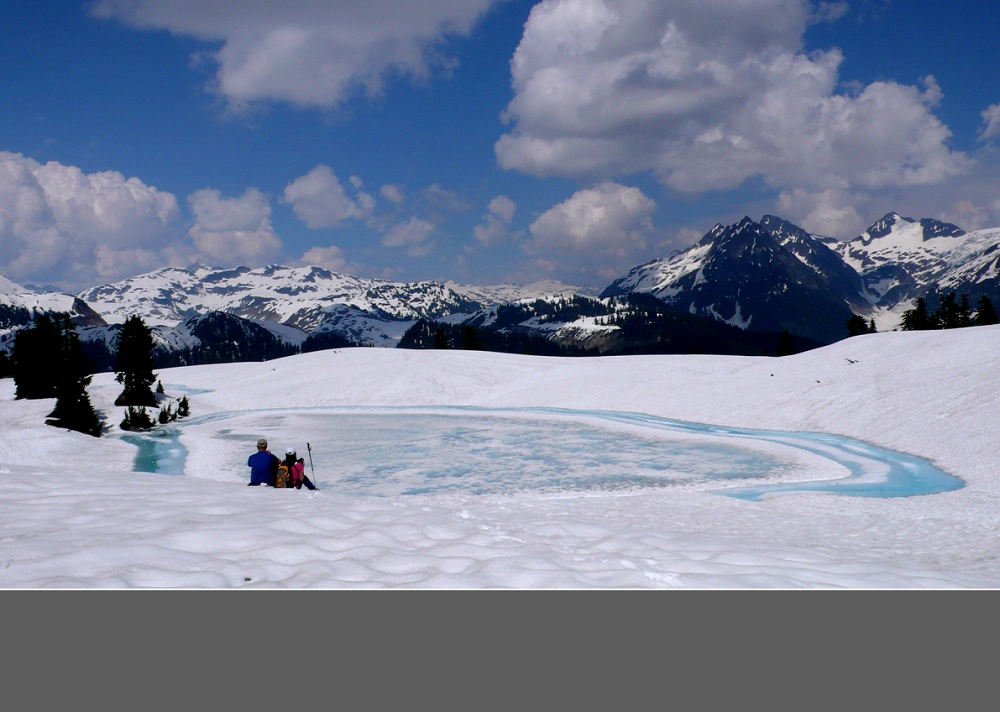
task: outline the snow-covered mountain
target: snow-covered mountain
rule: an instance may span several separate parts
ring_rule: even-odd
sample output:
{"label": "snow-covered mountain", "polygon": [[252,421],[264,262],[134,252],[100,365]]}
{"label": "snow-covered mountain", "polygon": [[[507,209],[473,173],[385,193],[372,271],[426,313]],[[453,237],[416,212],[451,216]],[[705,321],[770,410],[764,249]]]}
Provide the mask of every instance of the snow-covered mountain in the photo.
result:
{"label": "snow-covered mountain", "polygon": [[228,313],[250,319],[290,325],[308,332],[320,326],[330,313],[342,317],[344,307],[350,307],[385,321],[403,321],[465,313],[519,299],[537,297],[549,288],[553,293],[572,292],[574,288],[553,283],[540,288],[503,285],[496,287],[468,287],[431,281],[401,283],[337,273],[315,266],[294,268],[272,265],[264,268],[216,269],[202,266],[190,269],[167,268],[87,290],[78,295],[110,323],[120,323],[133,314],[141,314],[148,324],[175,325],[190,317],[215,311]]}
{"label": "snow-covered mountain", "polygon": [[926,218],[917,220],[894,213],[889,213],[863,233],[850,241],[833,244],[833,249],[862,276],[873,307],[880,311],[897,315],[911,306],[916,297],[951,291],[969,293],[969,298],[995,294],[998,286],[998,272],[997,261],[1000,256],[1000,228],[968,232],[954,225]]}
{"label": "snow-covered mountain", "polygon": [[[716,225],[695,245],[670,257],[642,264],[608,286],[595,300],[583,290],[550,281],[528,285],[469,286],[448,282],[393,282],[338,273],[316,267],[166,268],[73,295],[31,290],[0,276],[0,348],[8,349],[15,330],[28,324],[38,312],[70,312],[92,350],[91,356],[107,366],[121,324],[134,313],[141,316],[168,359],[270,358],[286,349],[314,350],[352,343],[393,347],[420,321],[448,326],[451,341],[470,339],[467,328],[494,330],[509,348],[548,353],[539,339],[586,352],[675,352],[690,349],[728,353],[775,352],[774,336],[786,331],[802,339],[805,348],[846,338],[846,321],[856,314],[875,321],[879,330],[898,328],[902,314],[920,297],[926,297],[930,308],[947,291],[968,294],[972,303],[983,295],[1000,305],[1000,228],[966,232],[954,225],[930,219],[915,220],[890,212],[853,240],[839,241],[810,233],[782,218],[766,214],[758,223],[748,217],[731,226]],[[660,301],[688,319],[662,313]],[[435,329],[423,327],[425,340],[439,337]],[[630,298],[656,296],[654,304]],[[760,335],[745,339],[731,332]]]}
{"label": "snow-covered mountain", "polygon": [[105,324],[104,319],[86,303],[75,295],[56,292],[39,292],[25,288],[0,275],[0,336],[13,327],[29,324],[36,314],[57,312],[68,313],[79,326],[99,326]]}
{"label": "snow-covered mountain", "polygon": [[852,314],[852,308],[864,303],[861,281],[856,273],[845,267],[829,247],[800,228],[773,216],[766,216],[759,224],[748,217],[729,227],[717,225],[695,245],[676,256],[637,267],[604,290],[603,297],[619,296],[635,291],[651,293],[680,310],[706,316],[745,329],[794,333],[827,342],[844,337],[844,325]]}
{"label": "snow-covered mountain", "polygon": [[749,218],[727,227],[718,224],[695,245],[676,255],[640,265],[608,287],[602,296],[642,292],[652,293],[675,307],[749,329],[785,329],[825,340],[842,333],[844,320],[854,313],[876,320],[882,330],[898,327],[903,311],[912,307],[918,297],[935,296],[952,291],[969,294],[971,300],[985,295],[996,301],[1000,296],[1000,228],[967,233],[954,225],[931,219],[914,220],[891,212],[854,239],[845,242],[812,234],[776,216],[765,216],[758,224]]}

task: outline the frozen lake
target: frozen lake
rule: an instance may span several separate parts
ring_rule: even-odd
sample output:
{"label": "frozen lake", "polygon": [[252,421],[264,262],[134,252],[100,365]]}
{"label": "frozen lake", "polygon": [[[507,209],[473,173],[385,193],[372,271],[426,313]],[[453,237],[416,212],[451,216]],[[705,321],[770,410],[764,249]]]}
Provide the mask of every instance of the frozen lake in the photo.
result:
{"label": "frozen lake", "polygon": [[962,481],[917,458],[846,438],[824,434],[757,431],[680,422],[635,413],[549,409],[415,408],[329,408],[235,411],[186,420],[157,434],[122,436],[139,446],[135,471],[198,475],[187,470],[186,432],[210,440],[220,462],[216,478],[245,482],[248,478],[247,459],[258,437],[266,437],[276,455],[293,445],[310,466],[306,443],[311,444],[313,476],[322,489],[358,496],[397,496],[461,491],[479,495],[517,492],[576,493],[675,487],[697,488],[751,500],[776,492],[822,491],[857,496],[891,497],[930,494],[961,488]]}

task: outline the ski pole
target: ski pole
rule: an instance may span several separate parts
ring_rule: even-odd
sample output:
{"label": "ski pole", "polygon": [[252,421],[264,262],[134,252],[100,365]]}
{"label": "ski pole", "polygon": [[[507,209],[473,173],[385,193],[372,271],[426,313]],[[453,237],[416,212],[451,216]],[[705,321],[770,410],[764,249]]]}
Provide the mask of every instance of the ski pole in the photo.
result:
{"label": "ski pole", "polygon": [[309,457],[313,483],[316,485],[317,483],[315,476],[311,451],[311,444],[307,442],[307,449]]}

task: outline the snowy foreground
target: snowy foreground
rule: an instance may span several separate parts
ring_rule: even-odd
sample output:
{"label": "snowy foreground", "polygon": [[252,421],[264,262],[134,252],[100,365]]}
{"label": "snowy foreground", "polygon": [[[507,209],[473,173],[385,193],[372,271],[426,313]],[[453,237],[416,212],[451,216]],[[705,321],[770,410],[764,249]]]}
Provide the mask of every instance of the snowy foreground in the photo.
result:
{"label": "snowy foreground", "polygon": [[[115,427],[99,440],[42,425],[52,402],[14,401],[12,380],[0,382],[0,587],[9,588],[753,588],[993,588],[1000,585],[1000,485],[995,449],[1000,440],[1000,326],[948,331],[864,335],[793,357],[658,356],[562,359],[485,353],[358,349],[319,352],[270,362],[167,369],[158,373],[170,396],[189,395],[193,417],[179,424],[184,476],[133,472],[137,448],[119,438],[114,374],[97,375],[90,390],[92,400]],[[416,459],[429,457],[412,430],[432,406],[451,418],[429,439],[441,452],[441,473],[461,459],[469,472],[499,473],[504,485],[535,474],[515,464],[532,461],[530,447],[507,464],[508,449],[536,436],[547,450],[535,460],[572,481],[585,439],[566,457],[552,456],[579,412],[614,411],[743,428],[839,434],[928,459],[966,484],[959,490],[925,496],[874,498],[803,492],[774,494],[755,502],[719,495],[720,482],[695,481],[667,487],[471,491],[456,477],[450,487],[420,494],[378,489],[385,462],[376,466],[380,451],[392,460]],[[320,492],[248,488],[246,460],[261,435],[276,453],[311,440]],[[369,423],[383,423],[384,453],[369,432],[366,447],[354,445],[352,432],[323,432],[325,413],[370,406]],[[844,470],[819,458],[794,457],[795,480],[843,478]],[[623,424],[597,423],[602,451],[634,437],[645,452],[656,448]],[[517,420],[520,409],[562,408],[559,418]],[[398,463],[392,476],[407,484],[407,463]],[[604,453],[628,464],[633,450]],[[510,417],[495,421],[485,415],[500,409]]]}

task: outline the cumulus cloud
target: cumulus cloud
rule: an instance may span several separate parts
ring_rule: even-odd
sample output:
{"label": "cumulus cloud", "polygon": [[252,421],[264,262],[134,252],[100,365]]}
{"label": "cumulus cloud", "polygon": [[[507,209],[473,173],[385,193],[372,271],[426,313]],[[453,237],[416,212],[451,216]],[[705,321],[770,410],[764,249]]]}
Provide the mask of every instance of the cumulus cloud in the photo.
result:
{"label": "cumulus cloud", "polygon": [[983,121],[983,126],[980,132],[980,140],[987,141],[1000,137],[1000,104],[995,104],[990,106],[981,113]]}
{"label": "cumulus cloud", "polygon": [[644,250],[648,240],[654,233],[651,217],[656,208],[656,203],[637,188],[606,181],[595,187],[582,190],[539,216],[530,226],[531,238],[523,245],[527,252],[553,268],[582,272],[591,271],[604,278],[616,275]]}
{"label": "cumulus cloud", "polygon": [[841,188],[831,188],[824,191],[814,192],[798,189],[785,190],[779,195],[777,213],[814,234],[830,236],[845,236],[857,232],[865,220],[856,207],[867,203],[864,197]]}
{"label": "cumulus cloud", "polygon": [[138,29],[161,29],[222,45],[211,55],[217,66],[215,88],[235,107],[262,100],[286,101],[301,106],[337,106],[358,88],[373,96],[381,92],[387,75],[398,74],[422,79],[439,70],[446,70],[454,63],[443,51],[447,38],[467,35],[485,12],[502,0],[427,0],[417,3],[405,0],[256,0],[252,3],[234,3],[229,0],[96,0],[91,7],[95,16],[115,19]]}
{"label": "cumulus cloud", "polygon": [[342,250],[336,246],[331,245],[322,247],[317,246],[310,249],[305,252],[299,261],[300,265],[314,265],[326,268],[332,271],[343,271],[347,265],[347,261],[344,256]]}
{"label": "cumulus cloud", "polygon": [[475,240],[484,245],[491,245],[514,237],[509,228],[516,210],[516,203],[505,195],[499,195],[492,199],[488,206],[488,211],[483,217],[483,222],[473,229]]}
{"label": "cumulus cloud", "polygon": [[0,152],[0,273],[19,281],[45,281],[59,283],[68,289],[85,287],[142,271],[158,261],[163,242],[182,235],[179,205],[173,195],[113,171],[85,173],[79,168],[54,162],[43,164],[16,153]]}
{"label": "cumulus cloud", "polygon": [[384,247],[405,248],[408,255],[415,257],[425,256],[433,250],[435,243],[430,239],[436,228],[431,222],[413,216],[407,222],[397,224],[389,229],[381,240]]}
{"label": "cumulus cloud", "polygon": [[847,93],[839,84],[840,50],[804,53],[802,40],[809,22],[834,19],[843,13],[842,3],[815,4],[806,0],[681,0],[656,4],[641,0],[545,0],[533,8],[511,64],[514,95],[503,115],[512,128],[495,144],[500,165],[538,176],[559,175],[592,179],[652,171],[670,188],[691,192],[734,188],[755,176],[781,190],[801,189],[819,194],[832,188],[873,189],[930,184],[963,172],[972,164],[966,156],[947,148],[950,131],[932,112],[942,94],[932,76],[919,87],[880,81]]}
{"label": "cumulus cloud", "polygon": [[371,218],[375,205],[375,200],[371,195],[359,189],[364,185],[358,177],[352,176],[349,181],[356,191],[355,197],[348,196],[343,186],[330,167],[320,164],[304,175],[287,184],[280,202],[290,205],[296,216],[312,229],[337,227],[350,220],[365,220]]}
{"label": "cumulus cloud", "polygon": [[281,250],[282,244],[270,222],[271,210],[269,199],[258,190],[251,188],[238,197],[226,198],[216,189],[202,189],[189,196],[188,201],[195,218],[195,223],[188,232],[198,252],[227,265],[237,262],[258,262],[274,257]]}

